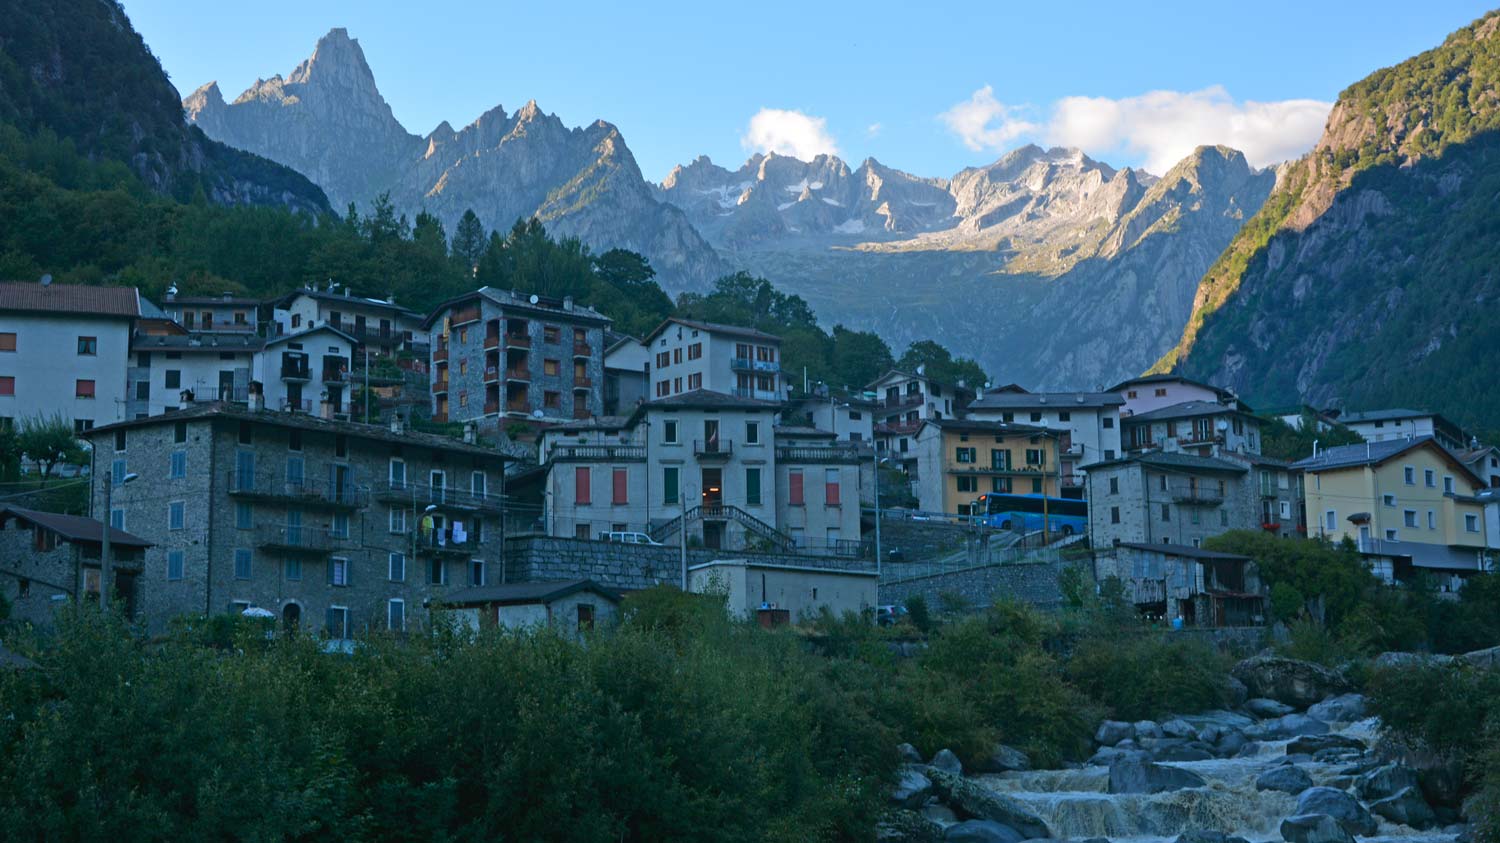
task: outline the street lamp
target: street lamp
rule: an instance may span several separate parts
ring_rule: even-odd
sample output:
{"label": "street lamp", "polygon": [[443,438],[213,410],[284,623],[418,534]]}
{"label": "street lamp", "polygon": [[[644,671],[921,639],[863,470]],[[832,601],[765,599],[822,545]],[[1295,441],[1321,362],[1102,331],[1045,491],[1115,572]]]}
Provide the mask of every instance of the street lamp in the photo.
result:
{"label": "street lamp", "polygon": [[[103,481],[105,517],[101,543],[101,569],[100,602],[101,611],[107,609],[110,590],[111,560],[112,502],[113,480],[112,473],[105,475]],[[126,473],[121,480],[122,486],[138,479],[139,475],[135,473]]]}

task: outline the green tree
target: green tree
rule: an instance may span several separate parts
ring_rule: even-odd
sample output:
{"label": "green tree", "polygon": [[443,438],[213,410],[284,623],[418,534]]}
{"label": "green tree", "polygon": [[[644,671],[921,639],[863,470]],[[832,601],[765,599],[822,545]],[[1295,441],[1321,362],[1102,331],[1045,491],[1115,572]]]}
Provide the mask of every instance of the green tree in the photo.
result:
{"label": "green tree", "polygon": [[450,252],[453,260],[462,276],[471,277],[477,270],[486,248],[486,235],[482,224],[472,209],[467,209],[456,226]]}
{"label": "green tree", "polygon": [[1356,444],[1363,441],[1359,434],[1344,426],[1322,422],[1309,410],[1303,410],[1299,427],[1293,427],[1275,416],[1264,416],[1260,419],[1262,452],[1266,456],[1295,461],[1312,456],[1314,441],[1321,448],[1325,448],[1348,444]]}
{"label": "green tree", "polygon": [[895,366],[890,347],[879,335],[871,331],[856,331],[837,324],[832,331],[832,345],[831,376],[834,384],[858,391]]}
{"label": "green tree", "polygon": [[49,416],[39,414],[25,418],[22,422],[17,441],[20,453],[41,466],[43,479],[50,477],[55,466],[61,463],[81,464],[86,461],[86,454],[75,436],[72,424],[60,413]]}
{"label": "green tree", "polygon": [[910,345],[903,353],[896,366],[905,371],[916,372],[920,368],[926,376],[943,383],[956,385],[961,382],[970,389],[981,388],[987,381],[987,377],[978,363],[968,358],[954,358],[947,348],[932,340],[921,340]]}

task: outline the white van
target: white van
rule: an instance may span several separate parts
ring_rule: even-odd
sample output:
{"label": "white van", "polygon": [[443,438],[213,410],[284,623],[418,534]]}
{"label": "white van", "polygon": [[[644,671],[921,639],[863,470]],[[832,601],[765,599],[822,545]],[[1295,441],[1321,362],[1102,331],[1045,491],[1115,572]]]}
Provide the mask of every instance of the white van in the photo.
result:
{"label": "white van", "polygon": [[654,541],[647,533],[626,531],[612,531],[601,534],[601,539],[608,542],[659,546],[663,546],[660,542]]}

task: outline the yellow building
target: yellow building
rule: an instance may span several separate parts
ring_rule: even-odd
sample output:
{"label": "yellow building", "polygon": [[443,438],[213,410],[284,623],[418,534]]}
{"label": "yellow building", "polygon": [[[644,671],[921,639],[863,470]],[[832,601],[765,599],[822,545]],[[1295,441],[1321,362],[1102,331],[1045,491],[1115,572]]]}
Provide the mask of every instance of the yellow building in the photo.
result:
{"label": "yellow building", "polygon": [[946,419],[927,419],[916,433],[916,486],[920,509],[926,511],[965,515],[971,514],[971,507],[981,495],[996,493],[1033,494],[1057,497],[1059,488],[1058,432],[1045,428],[1001,422]]}
{"label": "yellow building", "polygon": [[1500,538],[1486,522],[1484,503],[1475,497],[1485,484],[1453,454],[1428,436],[1335,447],[1293,464],[1292,469],[1304,471],[1309,532],[1336,542],[1352,538],[1380,576],[1389,582],[1423,570],[1439,575],[1443,584],[1456,586],[1462,577],[1492,568]]}

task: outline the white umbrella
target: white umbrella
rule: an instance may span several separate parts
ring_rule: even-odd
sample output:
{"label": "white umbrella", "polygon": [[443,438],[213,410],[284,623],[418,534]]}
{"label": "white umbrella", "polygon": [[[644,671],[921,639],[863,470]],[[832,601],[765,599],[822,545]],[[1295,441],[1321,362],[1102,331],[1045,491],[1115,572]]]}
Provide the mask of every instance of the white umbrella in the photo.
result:
{"label": "white umbrella", "polygon": [[269,610],[259,607],[250,607],[242,611],[242,616],[246,617],[261,618],[274,618],[275,614]]}

